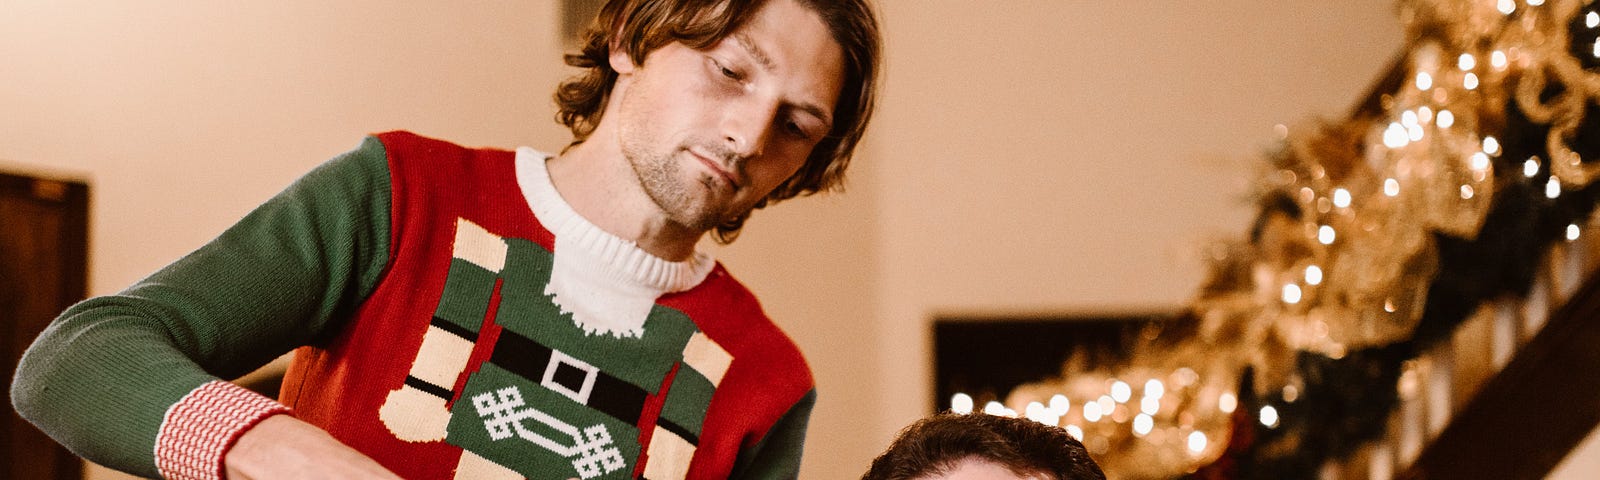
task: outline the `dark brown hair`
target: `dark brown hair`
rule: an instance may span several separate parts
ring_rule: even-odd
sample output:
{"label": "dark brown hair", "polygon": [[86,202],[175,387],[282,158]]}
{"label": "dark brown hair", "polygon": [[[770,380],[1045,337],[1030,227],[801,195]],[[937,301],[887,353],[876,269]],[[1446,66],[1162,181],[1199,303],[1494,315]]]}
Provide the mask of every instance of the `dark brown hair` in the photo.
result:
{"label": "dark brown hair", "polygon": [[[573,146],[586,140],[599,123],[618,75],[609,64],[612,43],[629,53],[635,64],[642,64],[649,53],[674,41],[699,50],[713,45],[743,24],[768,0],[608,0],[584,36],[580,52],[565,55],[566,64],[586,70],[561,84],[555,95],[559,110],[556,118],[574,133]],[[804,166],[757,204],[755,208],[798,196],[840,188],[853,151],[863,135],[874,108],[881,42],[876,17],[864,0],[796,0],[817,13],[843,51],[845,79],[834,109],[832,129],[814,148]],[[717,226],[713,236],[721,243],[733,242],[749,213]]]}
{"label": "dark brown hair", "polygon": [[1061,428],[1041,424],[1028,419],[989,415],[980,413],[964,414],[942,413],[921,420],[903,429],[886,451],[875,459],[862,480],[907,480],[946,473],[964,459],[977,458],[1003,467],[1020,476],[1040,476],[1056,480],[1105,480],[1104,473],[1089,456],[1082,444]]}

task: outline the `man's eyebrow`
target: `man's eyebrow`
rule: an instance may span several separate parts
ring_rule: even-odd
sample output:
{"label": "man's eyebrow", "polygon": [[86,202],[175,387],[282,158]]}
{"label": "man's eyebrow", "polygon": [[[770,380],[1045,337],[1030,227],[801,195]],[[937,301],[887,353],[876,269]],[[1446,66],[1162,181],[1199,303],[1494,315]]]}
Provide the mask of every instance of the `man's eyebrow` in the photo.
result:
{"label": "man's eyebrow", "polygon": [[[739,45],[765,70],[771,71],[775,68],[773,62],[767,53],[742,33],[735,33],[731,35],[735,42]],[[804,102],[793,106],[798,110],[803,111],[819,119],[831,130],[832,124],[831,112],[817,104],[808,102]]]}
{"label": "man's eyebrow", "polygon": [[770,57],[758,46],[742,33],[735,33],[731,36],[766,70],[771,70],[775,68]]}

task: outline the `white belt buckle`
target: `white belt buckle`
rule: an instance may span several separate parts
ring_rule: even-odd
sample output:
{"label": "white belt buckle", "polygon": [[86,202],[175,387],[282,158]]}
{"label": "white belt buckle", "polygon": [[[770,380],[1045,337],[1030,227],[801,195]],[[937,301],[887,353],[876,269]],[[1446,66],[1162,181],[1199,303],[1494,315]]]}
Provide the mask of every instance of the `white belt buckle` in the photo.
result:
{"label": "white belt buckle", "polygon": [[[599,372],[598,368],[588,363],[570,356],[558,350],[551,349],[551,356],[543,374],[540,384],[545,387],[561,394],[581,404],[587,405]],[[585,371],[585,377],[579,390],[575,391],[556,381],[554,377],[561,365],[567,365]]]}

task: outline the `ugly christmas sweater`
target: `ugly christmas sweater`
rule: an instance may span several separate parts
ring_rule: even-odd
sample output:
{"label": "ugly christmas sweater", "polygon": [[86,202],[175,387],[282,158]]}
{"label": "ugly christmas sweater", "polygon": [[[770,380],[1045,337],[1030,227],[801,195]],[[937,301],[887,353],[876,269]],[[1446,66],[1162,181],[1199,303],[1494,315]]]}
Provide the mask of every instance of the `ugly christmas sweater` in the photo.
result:
{"label": "ugly christmas sweater", "polygon": [[[662,260],[580,218],[555,192],[538,151],[469,149],[399,131],[369,137],[360,146],[311,172],[210,243],[117,295],[90,299],[69,309],[39,338],[22,360],[13,393],[18,411],[82,457],[133,473],[174,478],[219,478],[223,453],[243,432],[265,417],[286,412],[320,427],[407,479],[794,478],[815,389],[798,348],[764,315],[751,293],[704,253],[680,263]],[[298,346],[278,402],[219,380],[241,375]]]}

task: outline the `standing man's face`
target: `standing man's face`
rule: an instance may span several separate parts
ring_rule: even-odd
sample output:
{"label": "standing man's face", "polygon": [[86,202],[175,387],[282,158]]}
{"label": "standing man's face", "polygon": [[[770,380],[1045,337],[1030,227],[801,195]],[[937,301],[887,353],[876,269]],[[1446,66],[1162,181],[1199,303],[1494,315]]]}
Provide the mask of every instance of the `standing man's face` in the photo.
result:
{"label": "standing man's face", "polygon": [[744,213],[803,166],[816,144],[831,131],[833,110],[844,78],[842,50],[816,13],[793,0],[770,0],[736,31],[702,51],[675,42],[648,53],[642,66],[635,66],[627,53],[613,53],[610,62],[620,75],[615,91],[621,105],[612,113],[618,120],[617,141],[647,194],[672,223],[704,232]]}

